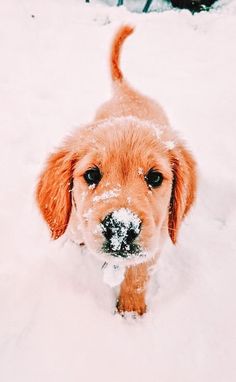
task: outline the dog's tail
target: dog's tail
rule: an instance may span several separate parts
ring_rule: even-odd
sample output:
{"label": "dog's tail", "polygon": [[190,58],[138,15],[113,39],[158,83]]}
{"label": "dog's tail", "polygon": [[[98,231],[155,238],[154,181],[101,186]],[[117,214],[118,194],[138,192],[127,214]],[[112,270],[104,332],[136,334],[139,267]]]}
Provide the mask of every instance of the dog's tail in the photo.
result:
{"label": "dog's tail", "polygon": [[110,61],[111,67],[111,76],[113,81],[116,81],[121,82],[123,79],[123,75],[120,69],[119,62],[120,64],[120,56],[121,48],[125,39],[131,34],[133,33],[134,29],[135,28],[128,25],[125,25],[120,27],[120,28],[117,32],[112,44],[111,53],[111,57]]}

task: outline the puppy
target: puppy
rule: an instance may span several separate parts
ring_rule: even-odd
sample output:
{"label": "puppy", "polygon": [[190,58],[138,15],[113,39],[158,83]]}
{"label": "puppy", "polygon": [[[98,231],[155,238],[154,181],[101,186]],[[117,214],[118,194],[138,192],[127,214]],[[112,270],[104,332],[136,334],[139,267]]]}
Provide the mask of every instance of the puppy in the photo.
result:
{"label": "puppy", "polygon": [[73,240],[79,243],[85,243],[89,251],[97,256],[103,261],[125,267],[125,275],[120,287],[117,308],[119,312],[135,312],[141,316],[147,310],[145,297],[149,275],[149,268],[156,262],[168,234],[175,245],[182,220],[188,212],[194,201],[196,192],[196,166],[193,157],[171,128],[167,117],[162,108],[153,100],[142,95],[131,87],[124,78],[119,65],[120,50],[124,40],[134,31],[131,26],[122,26],[115,36],[111,51],[111,75],[113,83],[113,97],[100,107],[93,122],[76,130],[54,154],[50,156],[38,182],[36,194],[38,205],[50,229],[53,240],[57,239],[66,231],[73,234]]}

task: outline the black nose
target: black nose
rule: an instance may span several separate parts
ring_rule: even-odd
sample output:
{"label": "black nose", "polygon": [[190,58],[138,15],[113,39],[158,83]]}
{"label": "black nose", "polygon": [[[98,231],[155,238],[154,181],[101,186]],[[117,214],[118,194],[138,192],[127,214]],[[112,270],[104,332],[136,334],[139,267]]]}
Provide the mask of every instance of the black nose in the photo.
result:
{"label": "black nose", "polygon": [[114,211],[105,217],[105,218],[101,223],[102,231],[106,241],[103,247],[103,250],[110,253],[115,256],[126,257],[130,254],[138,252],[139,246],[133,242],[138,236],[141,230],[141,221],[138,216],[131,211],[122,207],[120,210]]}
{"label": "black nose", "polygon": [[122,222],[118,221],[113,218],[112,214],[109,214],[102,222],[103,228],[104,226],[103,234],[108,241],[115,238],[120,238],[120,242],[122,240],[126,242],[127,244],[131,244],[136,238],[139,234],[140,230],[138,226],[138,228],[133,228],[131,223],[127,228]]}

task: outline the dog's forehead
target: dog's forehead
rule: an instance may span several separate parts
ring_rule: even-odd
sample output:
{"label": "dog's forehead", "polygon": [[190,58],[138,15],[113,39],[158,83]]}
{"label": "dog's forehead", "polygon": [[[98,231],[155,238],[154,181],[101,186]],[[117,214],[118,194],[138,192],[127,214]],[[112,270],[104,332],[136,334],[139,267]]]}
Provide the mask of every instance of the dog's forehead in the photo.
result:
{"label": "dog's forehead", "polygon": [[94,165],[103,168],[107,168],[124,172],[124,169],[136,169],[138,172],[145,171],[152,167],[157,167],[161,170],[169,171],[170,164],[169,157],[169,152],[174,144],[168,137],[168,127],[159,125],[150,121],[143,121],[133,117],[124,117],[120,118],[111,118],[108,120],[101,121],[88,126],[77,136],[78,148],[81,154],[81,159],[78,164],[77,168],[81,168],[81,172],[87,167]]}

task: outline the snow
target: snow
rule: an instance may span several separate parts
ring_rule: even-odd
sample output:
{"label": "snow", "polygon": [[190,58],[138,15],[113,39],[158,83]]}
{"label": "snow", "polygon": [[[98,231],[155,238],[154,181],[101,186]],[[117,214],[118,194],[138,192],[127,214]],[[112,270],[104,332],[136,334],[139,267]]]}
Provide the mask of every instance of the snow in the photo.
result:
{"label": "snow", "polygon": [[112,214],[112,216],[115,222],[122,224],[127,230],[131,225],[132,227],[132,228],[137,234],[139,231],[139,227],[141,223],[141,221],[137,215],[135,214],[130,210],[126,208],[122,208],[118,210],[115,210]]}
{"label": "snow", "polygon": [[112,198],[116,198],[119,194],[120,193],[120,189],[116,188],[113,189],[108,191],[106,191],[99,195],[94,196],[93,199],[94,202],[104,201]]}
{"label": "snow", "polygon": [[[236,331],[235,327],[236,305],[235,293],[236,247],[236,181],[235,177],[236,65],[236,0],[225,0],[217,3],[211,12],[192,15],[187,11],[170,10],[143,15],[93,1],[90,5],[78,0],[9,0],[1,3],[0,22],[0,98],[1,212],[0,216],[1,236],[0,267],[0,380],[4,382],[124,381],[173,382],[234,382],[236,378]],[[158,100],[165,108],[172,125],[186,141],[196,158],[199,166],[199,188],[196,206],[183,225],[177,247],[168,243],[159,260],[150,288],[148,301],[149,311],[142,319],[128,320],[113,314],[117,295],[115,290],[104,283],[102,265],[86,251],[63,237],[54,242],[50,240],[48,230],[35,206],[34,195],[36,180],[48,156],[75,127],[91,120],[100,104],[109,97],[111,88],[108,67],[109,46],[114,32],[120,24],[128,21],[138,27],[125,44],[122,57],[122,68],[130,83],[144,93]],[[141,1],[132,2],[132,7],[141,7]]]}
{"label": "snow", "polygon": [[139,175],[143,175],[144,173],[144,172],[143,168],[138,168],[138,172],[137,170],[138,174]]}
{"label": "snow", "polygon": [[104,283],[105,283],[111,287],[113,287],[117,286],[121,284],[124,278],[125,271],[125,267],[123,267],[120,265],[108,263],[107,262],[105,266],[103,269],[103,279]]}
{"label": "snow", "polygon": [[141,119],[137,117],[131,115],[127,115],[127,116],[116,117],[112,117],[108,119],[103,120],[99,122],[96,122],[96,127],[101,128],[105,127],[114,126],[114,124],[119,125],[127,124],[127,123],[132,126],[134,126],[138,125],[144,128],[148,128],[149,130],[153,130],[153,136],[160,140],[163,133],[168,126],[164,124],[159,124],[155,122],[157,121]]}
{"label": "snow", "polygon": [[171,150],[174,149],[175,145],[175,142],[173,141],[165,141],[163,142],[167,150]]}
{"label": "snow", "polygon": [[95,189],[96,185],[95,183],[93,184],[88,186],[89,189],[91,190]]}

